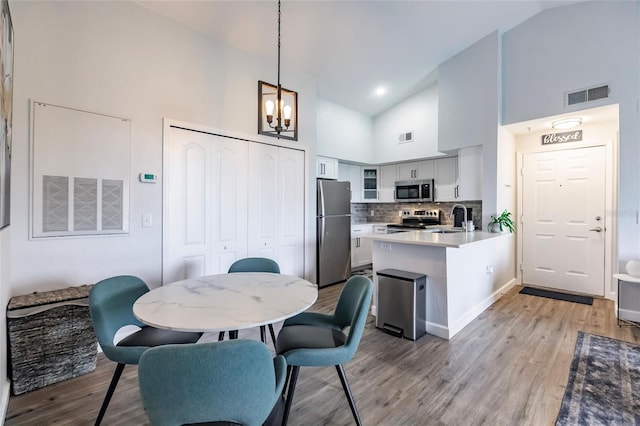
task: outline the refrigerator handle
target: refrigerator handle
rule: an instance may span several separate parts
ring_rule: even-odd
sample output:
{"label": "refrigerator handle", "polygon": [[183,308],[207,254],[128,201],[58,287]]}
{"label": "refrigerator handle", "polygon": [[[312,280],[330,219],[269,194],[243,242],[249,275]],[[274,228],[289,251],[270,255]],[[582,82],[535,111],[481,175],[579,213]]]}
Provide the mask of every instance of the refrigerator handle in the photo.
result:
{"label": "refrigerator handle", "polygon": [[324,239],[325,218],[323,217],[319,219],[318,224],[318,228],[317,232],[318,236],[318,251],[323,245]]}
{"label": "refrigerator handle", "polygon": [[319,210],[319,216],[325,216],[325,201],[323,188],[323,184],[321,180],[319,180],[318,183],[318,187],[320,203]]}

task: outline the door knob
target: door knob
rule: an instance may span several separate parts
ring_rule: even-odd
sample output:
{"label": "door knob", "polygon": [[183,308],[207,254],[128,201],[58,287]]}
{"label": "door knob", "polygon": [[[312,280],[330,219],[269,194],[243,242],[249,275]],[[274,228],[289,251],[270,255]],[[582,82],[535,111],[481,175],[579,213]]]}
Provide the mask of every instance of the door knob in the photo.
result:
{"label": "door knob", "polygon": [[589,230],[589,231],[602,232],[603,229],[600,227],[596,227],[594,228]]}

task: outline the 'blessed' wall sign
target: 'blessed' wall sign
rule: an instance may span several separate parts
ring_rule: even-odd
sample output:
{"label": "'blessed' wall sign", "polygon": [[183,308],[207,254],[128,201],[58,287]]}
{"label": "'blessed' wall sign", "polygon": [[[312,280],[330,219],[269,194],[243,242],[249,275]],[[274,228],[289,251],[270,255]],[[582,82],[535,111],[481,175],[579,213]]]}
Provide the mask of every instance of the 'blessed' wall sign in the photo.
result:
{"label": "'blessed' wall sign", "polygon": [[560,143],[575,142],[582,141],[582,130],[578,130],[574,131],[564,132],[542,135],[542,145],[546,145]]}

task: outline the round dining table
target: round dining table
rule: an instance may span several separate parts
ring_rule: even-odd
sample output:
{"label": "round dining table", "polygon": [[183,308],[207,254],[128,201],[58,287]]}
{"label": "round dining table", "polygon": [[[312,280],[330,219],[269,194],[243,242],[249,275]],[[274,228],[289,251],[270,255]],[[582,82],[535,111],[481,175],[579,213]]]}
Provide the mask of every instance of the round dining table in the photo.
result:
{"label": "round dining table", "polygon": [[155,288],[138,298],[133,307],[134,316],[145,324],[159,328],[180,331],[195,331],[206,332],[235,331],[278,322],[286,319],[306,310],[317,300],[318,290],[316,285],[299,277],[274,273],[252,272],[238,272],[198,277],[175,282]]}

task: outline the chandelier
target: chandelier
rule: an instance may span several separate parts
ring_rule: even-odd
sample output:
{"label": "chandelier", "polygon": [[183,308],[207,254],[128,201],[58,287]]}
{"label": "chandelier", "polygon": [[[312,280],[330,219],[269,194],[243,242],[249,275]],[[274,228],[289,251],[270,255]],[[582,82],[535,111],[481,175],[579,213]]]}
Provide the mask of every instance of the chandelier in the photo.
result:
{"label": "chandelier", "polygon": [[277,54],[277,86],[260,80],[258,82],[258,133],[279,138],[294,140],[298,140],[297,123],[297,93],[282,87],[280,81],[281,19],[281,2],[278,0],[278,31]]}

